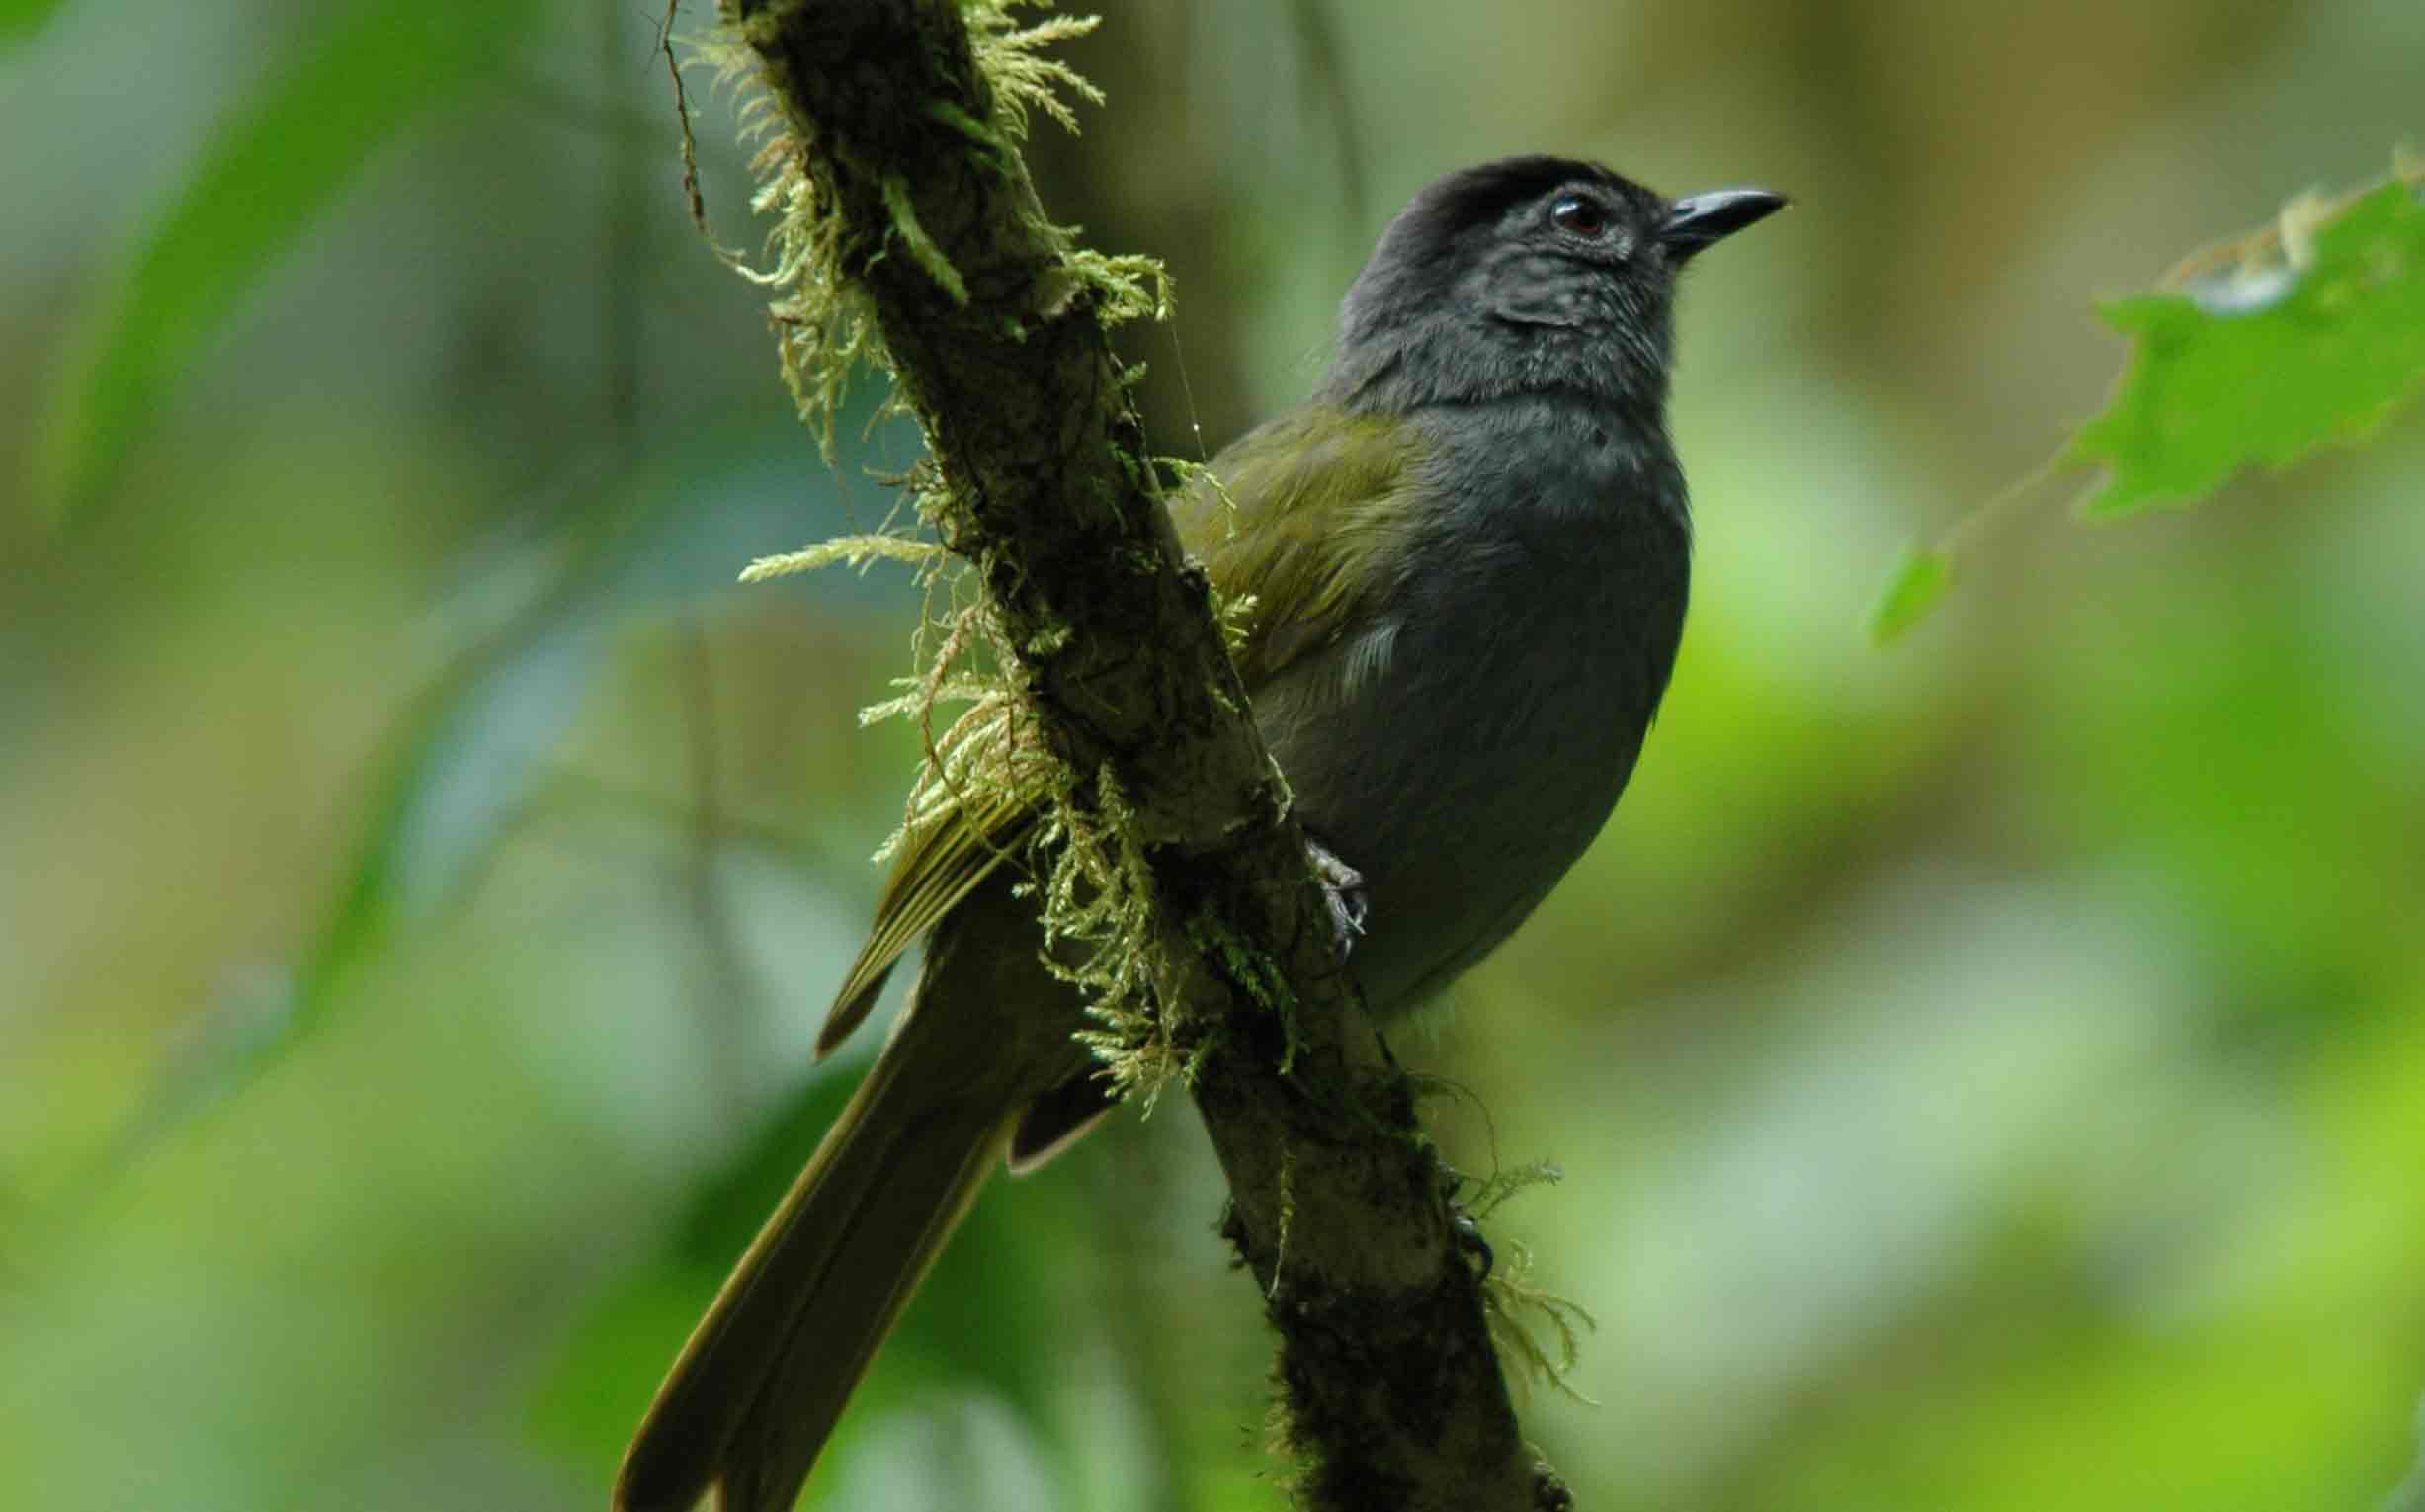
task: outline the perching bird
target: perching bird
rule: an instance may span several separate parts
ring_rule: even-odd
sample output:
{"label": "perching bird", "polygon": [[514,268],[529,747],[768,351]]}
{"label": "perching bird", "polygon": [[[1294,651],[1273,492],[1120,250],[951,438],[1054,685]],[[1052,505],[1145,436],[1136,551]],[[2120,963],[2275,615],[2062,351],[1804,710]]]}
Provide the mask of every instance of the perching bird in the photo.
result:
{"label": "perching bird", "polygon": [[[1396,1017],[1433,996],[1509,935],[1577,860],[1613,811],[1667,684],[1686,613],[1690,536],[1685,481],[1665,425],[1677,274],[1701,250],[1782,207],[1778,195],[1745,188],[1669,201],[1599,166],[1531,155],[1482,164],[1432,183],[1392,222],[1344,301],[1334,358],[1314,396],[1224,449],[1210,464],[1226,497],[1200,485],[1174,506],[1180,537],[1228,600],[1252,595],[1252,619],[1237,662],[1260,729],[1288,779],[1306,831],[1359,878],[1366,921],[1347,963],[1377,1017]],[[1033,1164],[1108,1111],[1075,991],[1043,966],[1036,900],[1014,894],[1002,858],[1030,816],[1013,810],[922,827],[894,867],[869,942],[841,990],[818,1049],[828,1050],[863,1020],[897,958],[923,935],[925,958],[903,1016],[874,1068],[689,1341],[627,1455],[616,1495],[623,1512],[682,1512],[712,1488],[728,1512],[780,1512],[792,1505],[860,1377],[995,1163]]]}

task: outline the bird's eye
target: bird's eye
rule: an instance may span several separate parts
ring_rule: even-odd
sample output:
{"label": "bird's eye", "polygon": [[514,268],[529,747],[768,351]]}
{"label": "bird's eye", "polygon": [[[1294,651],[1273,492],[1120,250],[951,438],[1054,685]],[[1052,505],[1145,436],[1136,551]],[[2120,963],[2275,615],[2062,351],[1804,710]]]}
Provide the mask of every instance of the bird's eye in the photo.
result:
{"label": "bird's eye", "polygon": [[1597,237],[1606,230],[1609,222],[1605,208],[1595,200],[1581,195],[1569,194],[1558,198],[1551,207],[1549,216],[1554,226],[1571,234],[1583,237]]}

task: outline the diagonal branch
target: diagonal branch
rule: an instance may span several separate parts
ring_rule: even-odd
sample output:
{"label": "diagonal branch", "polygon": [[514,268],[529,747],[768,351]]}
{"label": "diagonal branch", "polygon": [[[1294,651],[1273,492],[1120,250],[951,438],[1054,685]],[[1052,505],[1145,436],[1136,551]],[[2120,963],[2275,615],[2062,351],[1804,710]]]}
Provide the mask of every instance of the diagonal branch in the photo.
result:
{"label": "diagonal branch", "polygon": [[1229,1232],[1254,1275],[1280,1340],[1289,1438],[1306,1462],[1300,1487],[1317,1509],[1511,1509],[1564,1506],[1565,1490],[1524,1446],[1491,1346],[1475,1275],[1457,1242],[1441,1168],[1416,1121],[1407,1081],[1388,1060],[1332,952],[1332,930],[1282,784],[1252,722],[1202,574],[1182,557],[1105,328],[1106,285],[1044,213],[968,27],[1000,10],[947,0],[724,0],[773,97],[831,238],[828,276],[847,289],[888,356],[899,399],[924,426],[939,482],[927,499],[944,546],[975,566],[1041,738],[1072,775],[1066,801],[1125,831],[1156,906],[1148,949],[1168,1039],[1179,1054],[1233,1193]]}

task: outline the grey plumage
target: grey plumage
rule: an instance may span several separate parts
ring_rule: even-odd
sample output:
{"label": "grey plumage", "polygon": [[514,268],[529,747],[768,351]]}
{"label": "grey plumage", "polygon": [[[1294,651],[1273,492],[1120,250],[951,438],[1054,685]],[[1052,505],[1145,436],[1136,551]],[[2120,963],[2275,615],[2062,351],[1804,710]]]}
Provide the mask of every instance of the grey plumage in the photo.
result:
{"label": "grey plumage", "polygon": [[[1305,665],[1256,694],[1258,721],[1293,789],[1305,826],[1364,875],[1373,922],[1349,962],[1371,1005],[1385,1017],[1421,1004],[1505,939],[1591,843],[1615,806],[1670,676],[1689,594],[1690,534],[1685,480],[1665,426],[1675,272],[1658,238],[1669,203],[1608,171],[1551,157],[1486,164],[1434,183],[1394,220],[1343,304],[1339,348],[1318,397],[1349,413],[1400,418],[1424,438],[1426,511],[1409,534],[1373,627],[1335,661]],[[1546,201],[1577,189],[1605,196],[1610,234],[1589,240],[1542,235]],[[1384,635],[1386,674],[1356,675]]]}

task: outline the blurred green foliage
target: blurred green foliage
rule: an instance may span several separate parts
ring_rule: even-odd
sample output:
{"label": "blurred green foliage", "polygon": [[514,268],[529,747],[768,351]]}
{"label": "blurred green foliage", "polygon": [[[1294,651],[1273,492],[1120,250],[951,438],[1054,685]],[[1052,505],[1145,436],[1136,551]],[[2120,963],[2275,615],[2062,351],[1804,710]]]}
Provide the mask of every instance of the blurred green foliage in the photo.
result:
{"label": "blurred green foliage", "polygon": [[[493,73],[536,8],[526,0],[433,6],[422,0],[363,0],[304,38],[292,64],[233,108],[231,121],[192,169],[182,192],[128,263],[123,294],[93,335],[89,371],[57,387],[57,407],[46,425],[35,498],[62,516],[85,504],[131,444],[160,392],[252,284],[273,269],[285,248],[312,222],[360,166],[413,118]],[[366,268],[367,296],[376,297],[378,270]]]}
{"label": "blurred green foliage", "polygon": [[[1600,156],[1669,191],[1766,181],[1798,207],[1694,273],[1674,416],[1699,512],[1695,613],[1671,701],[1611,831],[1533,923],[1398,1050],[1470,1091],[1433,1110],[1461,1169],[1555,1158],[1568,1174],[1493,1218],[1602,1322],[1575,1381],[1597,1409],[1535,1392],[1525,1425],[1594,1509],[2375,1508],[2412,1473],[2425,1366],[2425,433],[2395,417],[2369,444],[2224,485],[2231,506],[2102,533],[2015,513],[1903,653],[1877,657],[1857,630],[1881,563],[2046,452],[2124,360],[2088,299],[2136,288],[2216,226],[2258,222],[2300,185],[2360,181],[2414,122],[2425,10],[2379,0],[1969,7],[1665,0],[1498,7],[1271,2],[1248,18],[1156,0],[1121,9],[1068,55],[1112,94],[1083,136],[1032,143],[1049,205],[1104,248],[1167,254],[1182,295],[1175,324],[1130,335],[1166,450],[1201,456],[1310,383],[1334,300],[1393,204],[1449,165],[1539,147]],[[0,107],[17,227],[0,261],[0,1451],[14,1506],[599,1506],[624,1433],[737,1249],[862,1063],[809,1066],[814,1018],[859,938],[916,736],[852,718],[909,667],[915,592],[887,569],[737,588],[748,559],[884,518],[915,439],[848,416],[826,472],[775,378],[762,304],[690,228],[653,17],[611,5],[99,6],[0,9]],[[1212,1232],[1221,1193],[1189,1109],[1170,1100],[981,1202],[857,1405],[811,1497],[825,1507],[1274,1508],[1258,1303]],[[717,234],[744,240],[741,148],[711,100],[698,125]]]}

